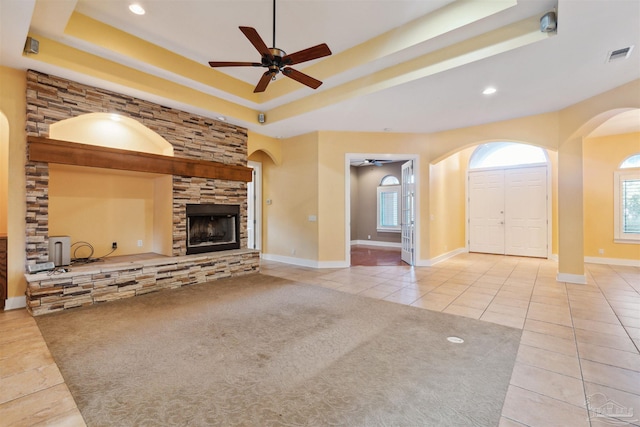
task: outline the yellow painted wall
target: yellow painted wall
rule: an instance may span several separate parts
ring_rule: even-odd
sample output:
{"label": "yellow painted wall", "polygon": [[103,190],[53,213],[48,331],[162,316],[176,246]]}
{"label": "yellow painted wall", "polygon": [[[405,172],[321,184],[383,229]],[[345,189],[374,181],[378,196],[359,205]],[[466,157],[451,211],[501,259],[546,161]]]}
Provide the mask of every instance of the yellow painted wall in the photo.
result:
{"label": "yellow painted wall", "polygon": [[[259,151],[263,152],[269,156],[273,162],[277,165],[281,164],[282,158],[282,145],[281,140],[262,135],[254,132],[248,131],[247,138],[247,142],[248,156],[251,157],[252,154]],[[250,161],[254,159],[249,158]]]}
{"label": "yellow painted wall", "polygon": [[[263,153],[259,155],[255,152],[249,159],[255,161],[262,161],[263,185],[263,252],[270,255],[310,260],[314,261],[318,259],[318,222],[309,222],[309,215],[318,215],[318,142],[316,134],[309,134],[283,140],[287,150],[282,150],[281,163],[277,166]],[[272,204],[266,204],[269,199]]]}
{"label": "yellow painted wall", "polygon": [[[342,261],[346,258],[345,225],[345,173],[346,169],[345,160],[346,153],[391,154],[416,155],[422,153],[418,165],[419,171],[427,171],[420,176],[420,193],[417,210],[424,228],[428,214],[429,199],[428,195],[428,163],[424,154],[429,149],[425,135],[411,134],[381,133],[347,132],[319,132],[319,216],[319,261]],[[421,257],[429,253],[428,239],[421,239]]]}
{"label": "yellow painted wall", "polygon": [[[584,182],[584,255],[590,257],[613,258],[635,260],[640,260],[640,245],[634,244],[622,244],[614,242],[614,173],[622,161],[630,155],[640,153],[640,132],[627,134],[585,139],[583,146],[584,172],[583,176]],[[605,254],[599,254],[598,249],[603,249]]]}
{"label": "yellow painted wall", "polygon": [[24,277],[25,267],[25,245],[26,187],[24,168],[26,148],[26,72],[0,66],[0,113],[6,117],[8,124],[8,169],[0,172],[8,175],[7,202],[8,265],[8,298],[23,296],[26,289],[26,281]]}
{"label": "yellow painted wall", "polygon": [[559,122],[559,139],[561,143],[558,149],[558,254],[558,269],[560,274],[569,275],[584,276],[584,188],[582,180],[583,174],[583,139],[605,121],[624,111],[640,108],[640,78],[631,82],[568,107],[558,112]]}
{"label": "yellow painted wall", "polygon": [[[103,256],[110,252],[112,242],[118,242],[118,249],[113,255],[119,255],[152,252],[154,244],[154,180],[143,174],[122,175],[104,169],[75,167],[50,164],[49,198],[49,232],[51,236],[70,235],[72,244],[81,241],[90,243],[94,249],[93,257]],[[80,258],[92,255],[83,251],[75,255]],[[143,246],[137,247],[137,240],[142,240]]]}
{"label": "yellow painted wall", "polygon": [[[432,258],[445,254],[454,250],[466,247],[465,241],[466,229],[466,207],[465,200],[467,171],[470,157],[476,147],[470,147],[452,155],[437,163],[430,166],[430,198],[431,202],[430,231],[429,237]],[[428,237],[423,234],[422,238]]]}

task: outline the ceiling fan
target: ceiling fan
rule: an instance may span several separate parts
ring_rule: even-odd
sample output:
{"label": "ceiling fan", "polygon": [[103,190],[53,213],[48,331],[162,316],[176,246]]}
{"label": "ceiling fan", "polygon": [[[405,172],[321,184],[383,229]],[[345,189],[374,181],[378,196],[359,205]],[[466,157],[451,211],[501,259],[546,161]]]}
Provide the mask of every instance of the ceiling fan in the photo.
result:
{"label": "ceiling fan", "polygon": [[371,159],[370,159],[365,159],[360,163],[356,166],[376,166],[380,167],[384,164],[393,162],[394,160]]}
{"label": "ceiling fan", "polygon": [[267,68],[254,90],[254,93],[260,92],[264,92],[271,80],[275,80],[278,73],[282,72],[282,74],[307,86],[316,89],[322,84],[322,82],[291,67],[293,65],[323,57],[331,55],[331,51],[326,43],[321,44],[290,54],[276,47],[275,35],[276,25],[276,0],[273,0],[273,47],[268,48],[263,40],[254,28],[241,26],[239,28],[261,55],[261,62],[228,62],[212,61],[208,63],[212,67],[230,67],[245,66],[262,67]]}

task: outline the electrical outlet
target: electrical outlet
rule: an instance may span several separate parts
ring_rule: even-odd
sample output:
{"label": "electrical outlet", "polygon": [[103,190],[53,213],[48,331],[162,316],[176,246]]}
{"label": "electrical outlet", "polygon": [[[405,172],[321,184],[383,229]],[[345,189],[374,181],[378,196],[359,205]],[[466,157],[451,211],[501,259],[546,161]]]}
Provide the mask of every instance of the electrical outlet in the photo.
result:
{"label": "electrical outlet", "polygon": [[114,241],[112,244],[112,249],[117,249],[117,242]]}
{"label": "electrical outlet", "polygon": [[143,241],[142,240],[138,240],[137,242],[137,246],[140,247],[144,246],[143,245]]}

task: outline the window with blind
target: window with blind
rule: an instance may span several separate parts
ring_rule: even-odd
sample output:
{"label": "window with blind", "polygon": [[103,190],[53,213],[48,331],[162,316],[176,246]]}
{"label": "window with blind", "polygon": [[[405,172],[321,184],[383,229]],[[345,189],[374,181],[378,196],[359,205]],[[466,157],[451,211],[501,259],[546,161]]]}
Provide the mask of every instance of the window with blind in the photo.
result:
{"label": "window with blind", "polygon": [[382,232],[400,232],[401,228],[400,223],[400,195],[401,187],[397,178],[390,175],[383,178],[380,185],[377,189],[377,231]]}
{"label": "window with blind", "polygon": [[632,156],[624,161],[621,165],[621,170],[614,173],[615,188],[614,189],[614,241],[620,243],[640,243],[640,168],[640,154]]}

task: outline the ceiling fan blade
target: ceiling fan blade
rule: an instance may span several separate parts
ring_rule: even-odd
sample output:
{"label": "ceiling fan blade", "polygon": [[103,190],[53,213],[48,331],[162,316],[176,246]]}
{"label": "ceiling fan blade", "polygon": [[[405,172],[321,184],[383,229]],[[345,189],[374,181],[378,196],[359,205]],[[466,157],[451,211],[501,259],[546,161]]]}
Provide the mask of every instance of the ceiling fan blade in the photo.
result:
{"label": "ceiling fan blade", "polygon": [[273,56],[269,49],[263,40],[255,29],[251,27],[246,27],[240,26],[239,28],[252,44],[264,58],[264,55],[270,59],[273,59]]}
{"label": "ceiling fan blade", "polygon": [[285,65],[292,65],[319,58],[331,55],[332,53],[327,44],[324,43],[319,45],[315,46],[287,55],[282,58],[282,63]]}
{"label": "ceiling fan blade", "polygon": [[282,73],[286,76],[303,84],[316,90],[322,83],[322,82],[308,75],[296,70],[292,68],[287,67],[282,70]]}
{"label": "ceiling fan blade", "polygon": [[266,71],[262,76],[260,80],[254,90],[254,93],[263,92],[265,91],[268,85],[272,79],[272,75],[271,71]]}
{"label": "ceiling fan blade", "polygon": [[210,61],[209,64],[212,67],[227,67],[248,66],[252,66],[257,67],[262,65],[261,63],[249,62],[227,62],[221,61],[223,62]]}

